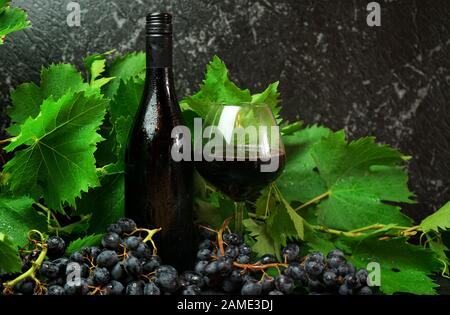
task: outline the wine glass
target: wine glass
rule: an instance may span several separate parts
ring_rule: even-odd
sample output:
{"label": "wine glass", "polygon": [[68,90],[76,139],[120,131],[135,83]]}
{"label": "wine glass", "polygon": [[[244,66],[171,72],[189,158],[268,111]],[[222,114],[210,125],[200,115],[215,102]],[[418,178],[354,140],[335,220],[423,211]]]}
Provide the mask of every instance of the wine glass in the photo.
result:
{"label": "wine glass", "polygon": [[285,150],[281,138],[280,132],[270,107],[266,104],[261,103],[257,104],[249,103],[225,104],[211,104],[211,108],[202,124],[202,141],[194,141],[195,165],[202,177],[231,198],[235,203],[235,228],[237,232],[242,233],[242,223],[245,200],[251,198],[277,178],[282,172],[285,162]]}

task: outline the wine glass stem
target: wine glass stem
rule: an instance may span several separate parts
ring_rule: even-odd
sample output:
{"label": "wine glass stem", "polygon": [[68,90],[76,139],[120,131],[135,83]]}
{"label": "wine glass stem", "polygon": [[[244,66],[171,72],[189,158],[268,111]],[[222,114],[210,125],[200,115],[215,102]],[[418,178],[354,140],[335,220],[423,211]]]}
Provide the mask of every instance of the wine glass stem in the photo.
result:
{"label": "wine glass stem", "polygon": [[243,202],[235,202],[235,232],[241,234],[243,233],[243,227],[242,225],[244,210],[245,203]]}

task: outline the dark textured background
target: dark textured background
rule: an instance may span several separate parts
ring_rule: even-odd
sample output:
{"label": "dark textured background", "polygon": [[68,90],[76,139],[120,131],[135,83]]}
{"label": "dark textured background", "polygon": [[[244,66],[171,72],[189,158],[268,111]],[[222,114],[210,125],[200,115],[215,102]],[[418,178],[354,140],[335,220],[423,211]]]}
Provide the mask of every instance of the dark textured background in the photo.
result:
{"label": "dark textured background", "polygon": [[223,1],[189,0],[167,1],[137,0],[80,0],[82,11],[81,27],[69,28],[66,23],[68,0],[19,0],[12,3],[27,9],[34,28],[12,35],[0,49],[0,88],[1,118],[5,125],[4,107],[9,103],[8,92],[23,81],[38,80],[41,66],[60,61],[75,63],[81,67],[81,58],[89,53],[106,51],[115,48],[121,52],[144,49],[145,13],[153,11],[169,11],[175,15],[175,76],[180,97],[195,91],[203,76],[205,65],[216,53],[229,65],[232,77],[243,87],[250,87],[254,92],[262,90],[269,82],[280,80],[284,109],[283,116],[291,119],[300,118],[309,123],[322,123],[334,129],[346,128],[352,138],[374,134],[380,141],[393,145],[414,158],[409,165],[411,176],[410,186],[418,195],[419,204],[409,208],[408,212],[418,218],[437,208],[450,198],[450,75],[450,0],[393,0],[379,1],[382,8],[382,27],[368,27],[366,23],[366,6],[369,1],[355,0],[330,1],[296,0],[277,1],[263,0],[235,0]]}

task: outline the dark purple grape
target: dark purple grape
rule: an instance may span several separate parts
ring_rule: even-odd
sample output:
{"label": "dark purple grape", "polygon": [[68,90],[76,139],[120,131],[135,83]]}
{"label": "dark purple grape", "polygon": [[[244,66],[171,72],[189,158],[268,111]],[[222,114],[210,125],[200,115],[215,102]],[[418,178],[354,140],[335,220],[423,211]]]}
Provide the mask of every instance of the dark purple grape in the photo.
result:
{"label": "dark purple grape", "polygon": [[178,288],[178,274],[176,269],[171,266],[167,265],[163,265],[159,267],[158,267],[155,272],[156,281],[155,282],[158,286],[161,289],[165,292],[171,293],[175,292]]}
{"label": "dark purple grape", "polygon": [[358,295],[372,295],[373,293],[371,288],[367,286],[362,287],[358,292]]}
{"label": "dark purple grape", "polygon": [[306,284],[307,278],[306,272],[303,266],[296,262],[291,262],[285,270],[284,273],[289,276],[295,280],[303,281],[301,282]]}
{"label": "dark purple grape", "polygon": [[181,290],[181,295],[200,295],[201,293],[201,289],[195,285],[190,285]]}
{"label": "dark purple grape", "polygon": [[118,220],[117,223],[119,225],[122,232],[122,233],[127,234],[131,233],[136,230],[137,226],[135,222],[131,219],[127,218],[122,218]]}
{"label": "dark purple grape", "polygon": [[161,295],[161,292],[157,285],[153,282],[150,282],[146,284],[144,288],[144,295]]}
{"label": "dark purple grape", "polygon": [[205,270],[209,263],[208,261],[201,261],[197,262],[194,268],[195,272],[201,274],[205,274],[206,272]]}
{"label": "dark purple grape", "polygon": [[48,247],[47,250],[47,256],[51,259],[55,259],[63,256],[65,252],[65,246],[66,248],[65,242],[61,237],[57,236],[50,236],[47,240],[46,242]]}
{"label": "dark purple grape", "polygon": [[345,255],[342,251],[338,249],[333,249],[335,250],[330,251],[327,256],[327,258],[335,257],[339,257],[345,259]]}
{"label": "dark purple grape", "polygon": [[367,286],[368,282],[367,283],[368,275],[368,271],[365,269],[359,269],[356,274],[356,278],[358,282],[358,286],[360,287]]}
{"label": "dark purple grape", "polygon": [[285,294],[289,294],[293,291],[295,287],[293,279],[291,277],[284,275],[278,275],[275,279],[275,285],[277,289]]}
{"label": "dark purple grape", "polygon": [[122,230],[119,224],[115,223],[110,225],[109,225],[107,229],[107,232],[115,233],[121,235],[122,235]]}
{"label": "dark purple grape", "polygon": [[297,261],[300,250],[299,246],[296,244],[288,244],[282,251],[282,257],[286,259],[288,263],[289,262]]}
{"label": "dark purple grape", "polygon": [[250,257],[246,255],[241,254],[236,258],[236,262],[240,263],[241,264],[247,264],[251,262]]}
{"label": "dark purple grape", "polygon": [[136,250],[138,247],[142,242],[142,238],[135,236],[131,236],[125,239],[125,246],[130,250]]}
{"label": "dark purple grape", "polygon": [[122,283],[118,281],[114,280],[110,280],[112,281],[105,286],[105,290],[107,295],[122,295],[125,289]]}
{"label": "dark purple grape", "polygon": [[140,280],[138,281],[133,281],[128,284],[126,288],[126,295],[143,295],[144,293],[144,282]]}
{"label": "dark purple grape", "polygon": [[276,257],[274,255],[270,254],[266,254],[262,256],[259,261],[263,264],[269,264],[276,263],[277,261]]}
{"label": "dark purple grape", "polygon": [[244,284],[241,289],[241,295],[260,295],[262,292],[262,286],[258,281],[253,279],[248,279]]}
{"label": "dark purple grape", "polygon": [[65,291],[63,287],[59,285],[53,285],[49,286],[47,291],[47,295],[65,295]]}
{"label": "dark purple grape", "polygon": [[110,274],[107,268],[98,267],[93,270],[93,278],[95,283],[99,285],[106,285],[110,280]]}
{"label": "dark purple grape", "polygon": [[338,292],[340,296],[341,295],[353,295],[353,290],[350,288],[345,285],[347,284],[342,284],[339,288]]}
{"label": "dark purple grape", "polygon": [[203,249],[207,249],[211,250],[213,247],[213,243],[208,239],[207,239],[200,243],[200,244],[198,248],[199,248],[199,250]]}
{"label": "dark purple grape", "polygon": [[233,245],[229,245],[225,250],[224,256],[228,258],[235,259],[239,254],[239,248],[237,246]]}
{"label": "dark purple grape", "polygon": [[41,266],[39,273],[43,276],[48,278],[51,279],[57,278],[60,274],[60,271],[59,266],[54,263],[50,261],[44,261]]}
{"label": "dark purple grape", "polygon": [[124,265],[125,270],[129,275],[138,276],[141,272],[142,269],[140,261],[135,257],[131,257],[133,256],[129,257],[125,260]]}
{"label": "dark purple grape", "polygon": [[102,239],[102,243],[103,247],[112,250],[118,250],[121,242],[121,239],[118,233],[109,232],[105,234]]}
{"label": "dark purple grape", "polygon": [[123,264],[120,261],[118,264],[117,262],[111,270],[111,277],[113,280],[120,281],[125,277],[125,272]]}
{"label": "dark purple grape", "polygon": [[252,250],[250,246],[246,244],[241,244],[239,247],[239,254],[244,255],[250,256],[252,252]]}
{"label": "dark purple grape", "polygon": [[197,252],[197,259],[200,260],[207,260],[211,259],[211,251],[208,249],[202,249]]}
{"label": "dark purple grape", "polygon": [[235,233],[224,233],[223,236],[223,241],[229,245],[234,245],[238,246],[242,243],[242,239],[239,234]]}
{"label": "dark purple grape", "polygon": [[260,282],[262,287],[262,291],[264,292],[268,292],[274,290],[275,288],[275,279],[272,277],[264,277]]}
{"label": "dark purple grape", "polygon": [[324,268],[324,267],[323,263],[321,263],[315,260],[307,260],[305,264],[305,270],[308,275],[309,276],[315,278],[313,277],[318,277],[323,272]]}
{"label": "dark purple grape", "polygon": [[346,262],[345,258],[338,256],[332,256],[328,258],[327,259],[327,263],[328,267],[333,269],[337,269],[342,265],[346,264]]}
{"label": "dark purple grape", "polygon": [[338,277],[335,272],[331,271],[328,271],[324,272],[322,277],[324,285],[330,288],[333,287],[335,287],[337,284]]}
{"label": "dark purple grape", "polygon": [[353,274],[347,274],[344,278],[344,282],[347,287],[353,289],[357,287],[358,283],[356,276]]}
{"label": "dark purple grape", "polygon": [[320,264],[324,264],[325,260],[325,259],[324,255],[320,252],[313,252],[307,256],[306,262],[310,261],[314,261]]}
{"label": "dark purple grape", "polygon": [[155,255],[153,255],[148,259],[143,262],[142,267],[142,273],[147,274],[152,272],[158,267],[161,265],[161,260],[159,256]]}
{"label": "dark purple grape", "polygon": [[99,254],[97,258],[97,262],[100,267],[103,267],[110,268],[116,265],[119,261],[119,260],[118,256],[116,252],[111,250],[105,250]]}
{"label": "dark purple grape", "polygon": [[84,260],[84,258],[81,252],[77,251],[76,251],[71,254],[69,259],[71,260],[69,261],[76,262],[82,264]]}

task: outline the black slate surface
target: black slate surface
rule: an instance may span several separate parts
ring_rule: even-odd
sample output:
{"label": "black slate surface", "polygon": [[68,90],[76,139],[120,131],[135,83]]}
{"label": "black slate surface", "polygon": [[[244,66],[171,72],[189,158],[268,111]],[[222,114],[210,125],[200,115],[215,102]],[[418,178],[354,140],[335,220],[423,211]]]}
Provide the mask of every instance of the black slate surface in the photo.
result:
{"label": "black slate surface", "polygon": [[144,49],[145,13],[153,11],[167,11],[175,14],[175,59],[176,81],[180,97],[193,92],[202,79],[205,65],[216,53],[229,65],[232,76],[240,85],[251,88],[254,92],[262,90],[269,82],[280,80],[284,109],[283,116],[291,119],[300,118],[309,123],[320,123],[335,129],[346,128],[351,138],[372,135],[414,157],[409,164],[411,176],[410,186],[418,195],[419,204],[406,210],[418,220],[450,199],[450,57],[450,0],[393,0],[379,1],[382,9],[381,27],[369,27],[366,23],[366,6],[369,1],[355,0],[325,1],[289,0],[284,1],[252,0],[207,1],[203,0],[154,1],[150,0],[112,0],[108,1],[80,0],[82,15],[80,27],[68,27],[66,21],[68,0],[17,0],[12,3],[28,10],[34,28],[12,35],[0,49],[0,95],[2,130],[6,123],[4,110],[9,101],[8,92],[23,81],[38,80],[41,66],[60,61],[75,63],[81,67],[81,58],[89,53],[106,51],[114,48],[121,52]]}

